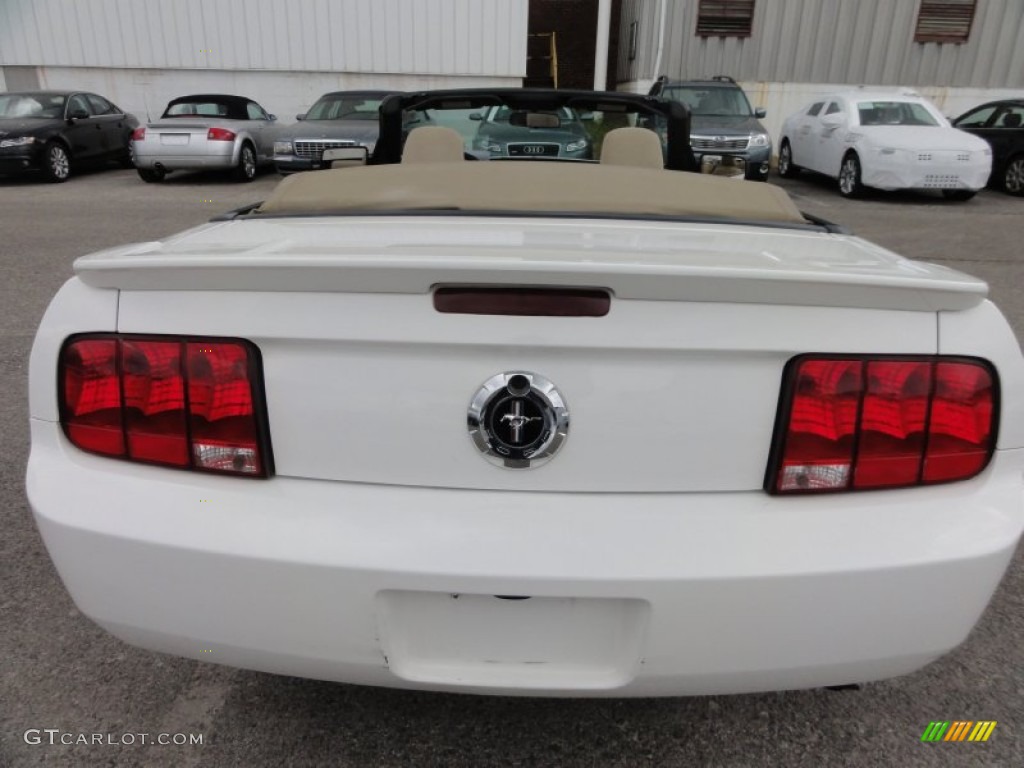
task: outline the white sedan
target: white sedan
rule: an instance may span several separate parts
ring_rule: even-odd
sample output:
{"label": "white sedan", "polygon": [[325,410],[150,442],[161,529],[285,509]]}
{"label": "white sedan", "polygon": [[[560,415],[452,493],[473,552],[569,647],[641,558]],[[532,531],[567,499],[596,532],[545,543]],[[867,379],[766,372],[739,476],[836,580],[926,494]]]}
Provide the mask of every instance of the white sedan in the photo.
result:
{"label": "white sedan", "polygon": [[783,177],[794,177],[802,168],[837,178],[840,194],[847,197],[860,196],[866,187],[885,190],[908,189],[933,189],[954,200],[968,200],[985,186],[991,171],[992,155],[990,146],[983,140],[954,128],[931,103],[911,92],[891,92],[848,91],[819,98],[785,120],[780,137],[778,171]]}
{"label": "white sedan", "polygon": [[[802,214],[781,188],[680,172],[689,149],[685,113],[676,105],[629,94],[496,90],[395,95],[384,101],[373,165],[289,176],[267,200],[167,240],[126,246],[82,257],[42,319],[30,360],[31,447],[26,491],[43,539],[71,596],[85,616],[130,644],[196,659],[284,674],[372,685],[482,693],[565,696],[651,696],[726,693],[857,683],[912,672],[961,644],[978,620],[1011,560],[1024,526],[1024,357],[982,281],[937,265],[913,262]],[[524,124],[564,107],[669,120],[667,151],[653,130],[623,127],[601,136],[600,161],[466,160],[464,137],[450,127],[417,127],[403,144],[402,116],[410,109],[475,111],[498,102],[521,114]]]}

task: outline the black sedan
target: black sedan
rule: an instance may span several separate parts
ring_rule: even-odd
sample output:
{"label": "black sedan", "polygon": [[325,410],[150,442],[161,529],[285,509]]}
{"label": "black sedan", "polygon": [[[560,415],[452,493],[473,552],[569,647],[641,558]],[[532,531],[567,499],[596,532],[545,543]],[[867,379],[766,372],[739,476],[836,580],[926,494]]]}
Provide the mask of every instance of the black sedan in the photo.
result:
{"label": "black sedan", "polygon": [[69,177],[72,169],[82,164],[116,160],[126,167],[132,167],[130,145],[132,132],[140,124],[134,116],[126,113],[108,100],[93,93],[69,91],[32,91],[34,92],[0,93],[0,175],[39,170],[48,181],[63,182]]}
{"label": "black sedan", "polygon": [[998,187],[1010,195],[1024,195],[1024,99],[1013,99],[986,103],[971,110],[953,121],[954,126],[983,138],[992,146],[993,160],[990,184]]}

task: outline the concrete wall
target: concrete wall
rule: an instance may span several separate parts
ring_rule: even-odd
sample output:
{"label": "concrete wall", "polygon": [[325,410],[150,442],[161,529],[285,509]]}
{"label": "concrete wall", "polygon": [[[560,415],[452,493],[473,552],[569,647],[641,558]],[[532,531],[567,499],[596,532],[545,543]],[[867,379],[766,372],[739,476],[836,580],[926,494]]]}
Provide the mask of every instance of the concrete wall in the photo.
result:
{"label": "concrete wall", "polygon": [[524,75],[528,8],[527,0],[0,0],[0,65],[86,67],[387,73],[519,77]]}

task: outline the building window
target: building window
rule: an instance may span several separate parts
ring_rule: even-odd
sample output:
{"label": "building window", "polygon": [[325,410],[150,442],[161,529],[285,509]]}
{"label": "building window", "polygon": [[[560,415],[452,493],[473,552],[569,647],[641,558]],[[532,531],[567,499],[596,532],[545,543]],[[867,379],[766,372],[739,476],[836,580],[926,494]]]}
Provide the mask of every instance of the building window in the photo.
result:
{"label": "building window", "polygon": [[977,0],[921,0],[914,37],[914,42],[963,43],[968,39],[975,13]]}
{"label": "building window", "polygon": [[751,34],[755,0],[699,0],[696,35],[702,37],[726,36],[747,37]]}

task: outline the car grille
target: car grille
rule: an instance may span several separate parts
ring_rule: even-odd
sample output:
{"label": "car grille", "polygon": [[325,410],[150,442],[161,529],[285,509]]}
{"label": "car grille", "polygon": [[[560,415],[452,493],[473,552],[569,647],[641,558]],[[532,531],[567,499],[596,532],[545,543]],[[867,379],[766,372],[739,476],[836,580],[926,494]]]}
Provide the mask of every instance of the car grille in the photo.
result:
{"label": "car grille", "polygon": [[357,142],[349,140],[298,140],[293,142],[293,149],[296,156],[302,158],[311,159],[319,161],[325,149],[329,149],[347,147],[358,146]]}
{"label": "car grille", "polygon": [[529,157],[558,156],[560,149],[560,145],[556,143],[510,143],[507,145],[508,155],[512,157],[520,156]]}
{"label": "car grille", "polygon": [[743,150],[747,149],[749,141],[748,137],[735,138],[717,137],[691,137],[691,146],[693,149],[710,150]]}

